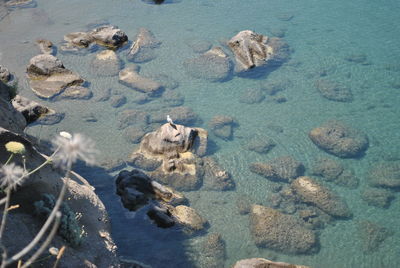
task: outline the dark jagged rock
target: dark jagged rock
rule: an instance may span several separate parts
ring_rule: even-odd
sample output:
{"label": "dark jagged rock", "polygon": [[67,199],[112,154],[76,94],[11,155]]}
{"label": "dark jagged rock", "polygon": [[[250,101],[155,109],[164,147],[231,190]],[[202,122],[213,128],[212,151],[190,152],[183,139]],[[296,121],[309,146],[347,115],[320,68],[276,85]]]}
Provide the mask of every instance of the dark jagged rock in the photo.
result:
{"label": "dark jagged rock", "polygon": [[7,83],[9,82],[11,78],[11,74],[7,68],[1,65],[0,66],[0,81],[5,82],[3,83]]}
{"label": "dark jagged rock", "polygon": [[84,80],[77,74],[65,68],[61,61],[57,58],[49,54],[41,54],[32,58],[27,68],[27,74],[29,79],[30,85],[35,94],[43,98],[51,98],[61,93],[62,91],[71,86],[78,86],[83,84]]}
{"label": "dark jagged rock", "polygon": [[362,248],[365,253],[371,253],[375,252],[384,241],[388,237],[393,235],[393,231],[390,230],[377,224],[370,221],[365,220],[359,222],[359,233],[362,243]]}
{"label": "dark jagged rock", "polygon": [[339,157],[344,158],[358,157],[368,148],[369,142],[367,136],[361,132],[346,125],[339,121],[334,120],[330,120],[321,126],[314,129],[310,131],[309,136],[313,143],[317,145],[321,149],[329,153]]}
{"label": "dark jagged rock", "polygon": [[15,109],[21,113],[25,118],[27,123],[29,124],[37,120],[39,117],[44,116],[49,113],[53,113],[55,112],[45,106],[33,101],[19,95],[18,95],[12,100],[12,104]]}
{"label": "dark jagged rock", "polygon": [[277,181],[290,182],[304,173],[304,167],[302,163],[296,160],[290,156],[286,156],[284,157],[280,157],[273,160],[269,162],[263,163],[254,163],[250,165],[250,170],[255,173],[273,181]]}
{"label": "dark jagged rock", "polygon": [[116,178],[117,194],[121,196],[121,200],[124,206],[130,210],[136,211],[138,209],[149,203],[150,200],[158,200],[174,205],[181,204],[186,202],[186,198],[181,194],[175,191],[171,188],[164,186],[154,181],[144,173],[135,169],[129,172],[125,170],[121,171]]}
{"label": "dark jagged rock", "polygon": [[341,102],[350,102],[353,100],[353,96],[351,91],[350,88],[345,87],[335,82],[326,79],[322,79],[315,82],[315,86],[323,97],[329,100]]}
{"label": "dark jagged rock", "polygon": [[160,95],[164,88],[157,82],[149,78],[144,77],[140,75],[139,74],[139,67],[135,65],[134,65],[127,67],[119,72],[119,82],[135,90],[152,95]]}
{"label": "dark jagged rock", "polygon": [[276,210],[258,205],[253,205],[251,209],[250,220],[250,229],[253,239],[258,247],[263,247],[287,254],[304,254],[311,253],[317,246],[317,238],[313,231],[306,229],[299,219],[294,216],[283,214]]}
{"label": "dark jagged rock", "polygon": [[382,187],[396,190],[400,188],[400,161],[389,161],[387,162],[383,162],[375,164],[370,170],[368,174],[368,178],[369,182],[372,186],[378,187]]}
{"label": "dark jagged rock", "polygon": [[9,86],[4,83],[0,80],[0,112],[1,116],[0,117],[0,126],[11,131],[19,134],[22,133],[27,124],[25,117],[21,113],[15,109],[11,103],[11,99],[10,92],[11,90]]}
{"label": "dark jagged rock", "polygon": [[140,28],[138,33],[133,41],[132,46],[131,46],[127,55],[128,60],[138,63],[148,62],[156,57],[155,49],[162,45],[160,41],[156,39],[152,32],[144,28]]}
{"label": "dark jagged rock", "polygon": [[288,45],[278,38],[271,38],[261,35],[249,30],[245,30],[240,32],[229,41],[228,44],[235,56],[236,62],[235,70],[238,72],[246,71],[254,67],[265,65],[273,65],[280,64],[289,57],[289,50]]}
{"label": "dark jagged rock", "polygon": [[203,160],[204,171],[203,186],[204,190],[210,190],[221,191],[232,190],[235,188],[235,184],[230,175],[227,171],[223,169],[218,165],[217,161],[210,157],[204,157]]}
{"label": "dark jagged rock", "polygon": [[333,217],[348,218],[352,216],[352,214],[346,203],[335,193],[333,191],[318,183],[314,180],[309,177],[304,176],[298,178],[291,183],[291,187],[299,198],[304,202],[312,204]]}
{"label": "dark jagged rock", "polygon": [[214,47],[214,48],[195,58],[184,61],[184,65],[185,69],[192,77],[205,79],[214,82],[226,80],[230,74],[232,67],[230,60],[226,53],[219,47]]}
{"label": "dark jagged rock", "polygon": [[232,139],[233,135],[233,128],[237,126],[238,124],[234,118],[229,116],[219,115],[213,117],[209,123],[210,128],[214,134],[218,137],[223,139],[226,140]]}
{"label": "dark jagged rock", "polygon": [[394,194],[390,191],[386,189],[372,188],[365,188],[361,195],[362,198],[368,205],[373,206],[380,208],[387,208],[390,206],[391,202],[395,198]]}

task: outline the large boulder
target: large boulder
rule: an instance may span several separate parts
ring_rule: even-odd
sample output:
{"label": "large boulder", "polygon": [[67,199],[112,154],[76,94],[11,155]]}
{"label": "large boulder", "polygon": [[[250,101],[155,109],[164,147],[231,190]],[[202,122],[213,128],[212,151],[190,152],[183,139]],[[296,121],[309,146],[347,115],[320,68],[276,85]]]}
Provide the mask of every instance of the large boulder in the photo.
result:
{"label": "large boulder", "polygon": [[62,62],[57,58],[52,55],[48,54],[42,54],[32,57],[27,68],[27,74],[29,79],[30,85],[35,94],[43,98],[51,98],[59,94],[68,87],[77,85],[81,85],[85,82],[79,75],[65,68]]}
{"label": "large boulder", "polygon": [[192,77],[205,79],[213,82],[226,80],[230,74],[232,67],[230,60],[226,53],[219,47],[214,47],[214,48],[195,58],[184,61],[184,66],[189,75],[193,76]]}
{"label": "large boulder", "polygon": [[296,178],[304,173],[304,167],[302,163],[290,156],[284,156],[272,160],[265,163],[261,162],[257,162],[250,165],[250,170],[255,173],[264,177],[272,181],[283,182],[290,182]]}
{"label": "large boulder", "polygon": [[358,130],[350,127],[339,121],[333,120],[329,120],[324,124],[311,130],[309,134],[309,137],[315,145],[316,145],[321,149],[329,153],[342,158],[346,158],[359,157],[367,149],[369,144],[368,137],[364,134]]}
{"label": "large boulder", "polygon": [[156,57],[155,48],[157,48],[161,45],[160,41],[156,39],[152,32],[144,28],[140,28],[138,33],[133,41],[132,45],[129,50],[127,56],[128,60],[138,63],[148,62]]}
{"label": "large boulder", "polygon": [[287,254],[303,254],[310,253],[317,245],[317,238],[314,232],[304,227],[300,220],[294,216],[283,214],[277,210],[259,205],[253,205],[251,209],[250,218],[250,228],[253,239],[258,247],[266,247],[266,248]]}
{"label": "large boulder", "polygon": [[254,32],[250,30],[245,30],[240,32],[229,40],[228,44],[235,56],[236,63],[235,70],[238,72],[246,71],[254,67],[265,65],[275,65],[281,63],[289,57],[289,50],[288,45],[278,38],[271,38]]}
{"label": "large boulder", "polygon": [[203,129],[186,127],[182,125],[175,124],[171,122],[163,125],[155,131],[147,134],[142,138],[139,149],[131,155],[137,159],[139,153],[145,158],[161,162],[163,164],[149,174],[152,178],[162,183],[170,186],[178,190],[193,190],[199,188],[202,182],[202,161],[195,153],[206,145],[202,144],[208,140],[199,138],[207,136],[207,132]]}
{"label": "large boulder", "polygon": [[249,259],[245,259],[238,261],[234,264],[232,268],[309,268],[311,267],[301,265],[297,265],[281,262],[276,262],[272,261],[262,258],[251,258]]}
{"label": "large boulder", "polygon": [[119,72],[119,81],[120,83],[140,92],[149,94],[150,95],[158,95],[162,92],[163,88],[160,83],[157,82],[149,78],[144,77],[140,75],[139,74],[139,67],[135,65],[134,65],[127,67]]}
{"label": "large boulder", "polygon": [[347,218],[351,217],[352,214],[345,201],[341,199],[338,195],[331,190],[324,186],[318,183],[310,177],[303,176],[298,178],[291,183],[291,187],[297,195],[303,202],[311,204],[317,207],[326,213],[334,217]]}

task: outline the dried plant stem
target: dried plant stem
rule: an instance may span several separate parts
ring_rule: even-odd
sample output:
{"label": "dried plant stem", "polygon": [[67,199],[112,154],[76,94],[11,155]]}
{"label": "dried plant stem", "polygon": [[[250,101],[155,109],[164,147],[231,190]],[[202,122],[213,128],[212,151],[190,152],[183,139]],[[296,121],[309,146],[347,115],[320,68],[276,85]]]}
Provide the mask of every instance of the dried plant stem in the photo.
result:
{"label": "dried plant stem", "polygon": [[3,262],[6,266],[7,265],[20,259],[36,246],[47,230],[50,226],[50,225],[55,218],[58,211],[63,201],[69,181],[71,166],[69,166],[66,173],[66,179],[63,185],[55,205],[46,221],[40,230],[32,241],[23,249],[19,252]]}
{"label": "dried plant stem", "polygon": [[10,199],[11,191],[11,187],[7,187],[6,192],[6,199],[5,206],[3,211],[3,215],[0,227],[0,242],[1,244],[3,233],[5,228],[6,220],[7,218]]}
{"label": "dried plant stem", "polygon": [[57,211],[55,216],[55,220],[52,228],[47,238],[46,239],[37,251],[23,264],[21,268],[25,268],[32,264],[42,253],[50,243],[55,235],[58,229],[60,222],[61,217],[61,213],[58,211]]}
{"label": "dried plant stem", "polygon": [[14,155],[14,153],[11,153],[9,157],[4,165],[6,165],[10,162]]}
{"label": "dried plant stem", "polygon": [[67,247],[63,246],[62,246],[61,250],[60,248],[58,255],[57,253],[56,261],[53,266],[53,268],[57,268],[58,265],[65,251],[65,248]]}

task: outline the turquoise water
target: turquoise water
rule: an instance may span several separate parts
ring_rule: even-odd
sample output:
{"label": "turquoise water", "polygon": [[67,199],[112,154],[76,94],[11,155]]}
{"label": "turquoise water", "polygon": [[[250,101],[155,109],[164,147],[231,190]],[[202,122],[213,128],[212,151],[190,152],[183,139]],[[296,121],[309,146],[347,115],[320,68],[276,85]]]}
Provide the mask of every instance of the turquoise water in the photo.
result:
{"label": "turquoise water", "polygon": [[[142,75],[165,74],[179,82],[179,87],[174,90],[185,97],[184,106],[191,107],[201,118],[204,123],[197,126],[208,129],[208,123],[214,115],[230,115],[237,119],[239,127],[234,130],[234,140],[225,141],[211,135],[210,139],[216,144],[214,155],[222,166],[230,172],[237,186],[235,191],[223,192],[198,191],[185,193],[193,207],[210,222],[209,233],[220,233],[226,243],[226,268],[242,258],[261,257],[318,267],[395,267],[400,263],[399,250],[400,199],[398,194],[388,210],[368,206],[361,198],[361,190],[367,185],[366,176],[371,165],[388,157],[400,159],[400,93],[400,34],[400,1],[375,1],[251,0],[247,1],[231,0],[212,1],[186,0],[164,5],[150,5],[138,0],[104,1],[79,1],[41,0],[35,8],[16,9],[0,21],[0,63],[12,71],[19,80],[20,94],[41,102],[58,111],[66,113],[65,119],[58,124],[50,126],[35,125],[27,128],[26,132],[49,140],[61,130],[84,133],[94,138],[101,153],[99,161],[113,159],[126,159],[136,146],[125,140],[123,133],[118,127],[118,114],[125,109],[137,108],[147,110],[157,107],[157,100],[140,106],[131,101],[139,94],[118,83],[118,77],[97,77],[90,72],[90,62],[94,54],[84,56],[58,53],[65,66],[86,78],[94,95],[91,100],[67,100],[50,102],[37,98],[30,89],[25,77],[25,69],[30,58],[39,53],[34,41],[39,38],[48,39],[59,45],[64,35],[71,32],[86,30],[89,23],[106,21],[121,28],[132,40],[140,27],[150,29],[162,44],[157,51],[158,58],[140,65]],[[291,155],[304,164],[308,175],[315,158],[328,155],[314,145],[308,137],[308,132],[328,119],[338,119],[368,134],[370,146],[364,157],[357,159],[336,159],[354,170],[361,185],[355,190],[328,184],[346,201],[355,216],[350,220],[338,221],[320,231],[320,251],[312,255],[287,255],[256,247],[251,238],[248,226],[248,216],[239,215],[235,204],[238,196],[247,195],[255,202],[265,204],[272,185],[269,181],[249,171],[249,164],[258,161],[267,161],[283,155]],[[204,236],[185,238],[176,230],[160,230],[150,224],[143,213],[133,214],[122,208],[114,191],[113,174],[87,172],[87,176],[108,208],[112,220],[113,234],[122,256],[139,260],[156,267],[190,267],[200,263],[198,250]],[[197,55],[187,44],[193,40],[207,41],[216,46],[245,29],[268,35],[284,31],[284,39],[293,50],[290,60],[278,68],[257,78],[234,77],[226,82],[215,83],[190,77],[185,71],[182,62]],[[238,101],[246,89],[259,87],[265,81],[290,81],[290,86],[278,94],[287,98],[287,102],[275,103],[269,96],[259,104],[245,104]],[[363,253],[358,233],[358,221],[368,219],[394,231],[372,254]],[[330,101],[321,97],[313,84],[323,70],[329,79],[350,87],[355,97],[352,103],[344,103]],[[267,135],[278,144],[267,154],[262,155],[243,149],[243,144],[255,135]],[[119,91],[128,98],[127,104],[119,108],[112,108],[109,102],[95,102],[96,98],[109,88]],[[350,62],[345,57],[362,54],[366,56],[366,64]],[[99,121],[93,123],[84,122],[81,116],[93,113]],[[284,132],[273,131],[278,125]],[[123,60],[125,50],[118,53]]]}

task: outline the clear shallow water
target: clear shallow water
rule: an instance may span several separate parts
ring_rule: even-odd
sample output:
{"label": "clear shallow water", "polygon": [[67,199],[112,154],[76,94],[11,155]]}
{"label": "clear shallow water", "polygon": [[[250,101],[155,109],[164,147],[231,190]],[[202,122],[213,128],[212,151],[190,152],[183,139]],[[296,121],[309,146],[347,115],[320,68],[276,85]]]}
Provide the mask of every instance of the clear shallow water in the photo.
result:
{"label": "clear shallow water", "polygon": [[[15,10],[0,22],[0,62],[12,71],[19,79],[20,93],[35,100],[39,100],[30,90],[25,77],[25,69],[29,59],[39,53],[33,41],[39,38],[46,38],[58,45],[65,34],[86,29],[87,24],[104,20],[120,27],[132,40],[140,27],[147,27],[163,43],[157,52],[158,56],[155,60],[141,64],[141,74],[148,75],[164,73],[178,81],[180,85],[175,91],[185,96],[185,105],[192,108],[205,122],[200,127],[208,128],[207,122],[216,114],[233,115],[241,125],[235,131],[233,141],[226,141],[210,136],[219,149],[213,154],[230,173],[238,186],[234,192],[215,192],[201,191],[186,193],[191,205],[210,222],[209,233],[219,232],[226,243],[226,268],[241,258],[262,257],[319,267],[394,267],[400,262],[399,249],[400,200],[398,194],[388,210],[368,206],[361,198],[360,191],[367,185],[366,176],[369,166],[389,155],[400,157],[400,100],[399,89],[394,86],[400,84],[399,10],[400,4],[396,1],[375,2],[365,1],[266,1],[262,0],[242,1],[186,1],[158,6],[146,4],[138,0],[126,1],[39,1],[36,8]],[[254,202],[265,204],[271,186],[269,181],[250,172],[247,165],[256,161],[265,161],[284,155],[291,155],[303,163],[309,172],[314,158],[328,155],[312,144],[307,135],[312,128],[331,118],[339,119],[365,132],[370,140],[370,147],[363,158],[339,160],[354,169],[361,185],[354,191],[330,184],[346,201],[354,215],[352,220],[338,221],[324,229],[320,235],[321,250],[315,255],[291,256],[256,247],[251,239],[248,227],[248,216],[239,215],[235,204],[237,196],[244,195],[252,196]],[[95,140],[102,154],[100,160],[126,158],[135,147],[124,140],[122,131],[117,129],[119,112],[131,108],[149,109],[153,104],[138,106],[130,101],[138,94],[118,83],[118,77],[97,77],[89,72],[89,64],[94,54],[83,56],[57,53],[65,66],[86,78],[94,95],[93,99],[50,102],[40,100],[56,110],[67,113],[62,123],[51,126],[31,126],[26,131],[48,140],[61,130],[85,133]],[[191,78],[185,72],[181,62],[196,55],[187,44],[190,40],[206,40],[215,45],[246,28],[268,35],[278,29],[286,31],[285,39],[294,51],[289,62],[268,74],[255,79],[236,77],[222,83],[212,83]],[[123,208],[114,192],[113,174],[89,173],[84,175],[89,178],[108,208],[112,221],[113,233],[121,255],[134,258],[157,267],[165,267],[166,261],[173,267],[190,267],[190,260],[196,257],[198,247],[204,237],[185,239],[176,231],[159,230],[150,224],[140,212],[134,217]],[[269,100],[251,105],[240,103],[239,98],[245,89],[259,86],[263,81],[290,80],[293,84],[280,94],[289,100],[281,105]],[[357,229],[357,220],[368,219],[395,231],[394,235],[386,239],[376,252],[366,255],[362,252]],[[328,78],[350,87],[354,96],[353,103],[340,103],[323,99],[313,85],[321,70],[327,70]],[[265,156],[242,149],[242,144],[256,134],[266,134],[277,142],[277,146]],[[127,104],[117,109],[111,107],[110,103],[94,101],[108,88],[118,90],[128,98]],[[369,65],[355,64],[344,59],[351,54],[366,54]],[[80,116],[93,112],[99,120],[95,123],[85,123]],[[284,131],[278,134],[270,129],[270,125],[280,126]],[[288,22],[279,18],[287,15],[294,15]],[[125,50],[119,54],[123,60]]]}

